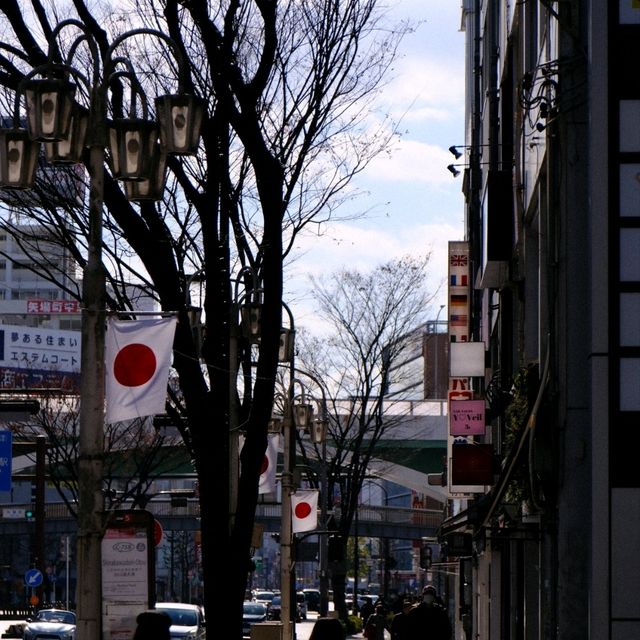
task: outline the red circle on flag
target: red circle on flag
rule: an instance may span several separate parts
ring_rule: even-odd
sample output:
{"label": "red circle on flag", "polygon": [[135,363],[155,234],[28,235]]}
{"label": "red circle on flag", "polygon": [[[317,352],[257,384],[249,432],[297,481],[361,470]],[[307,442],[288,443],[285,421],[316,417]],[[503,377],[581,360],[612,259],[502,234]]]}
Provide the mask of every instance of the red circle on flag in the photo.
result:
{"label": "red circle on flag", "polygon": [[261,466],[260,473],[261,475],[265,473],[269,467],[269,459],[267,455],[265,455]]}
{"label": "red circle on flag", "polygon": [[296,504],[294,512],[296,517],[300,519],[306,518],[311,512],[311,505],[307,502],[301,502]]}
{"label": "red circle on flag", "polygon": [[122,348],[116,355],[113,366],[113,370],[114,376],[118,383],[124,386],[135,387],[143,385],[149,381],[155,373],[157,368],[157,364],[154,351],[146,345],[138,343],[132,343]]}
{"label": "red circle on flag", "polygon": [[153,535],[154,545],[157,546],[159,545],[162,539],[163,535],[163,529],[161,523],[156,519],[154,519],[153,524]]}

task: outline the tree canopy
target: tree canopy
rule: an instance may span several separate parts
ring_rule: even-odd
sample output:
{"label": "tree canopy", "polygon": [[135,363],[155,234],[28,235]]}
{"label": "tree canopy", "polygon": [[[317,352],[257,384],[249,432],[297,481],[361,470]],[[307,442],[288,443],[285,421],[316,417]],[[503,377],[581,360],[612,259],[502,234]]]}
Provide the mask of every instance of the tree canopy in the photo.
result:
{"label": "tree canopy", "polygon": [[[0,107],[6,127],[23,119],[22,80],[50,58],[62,68],[73,66],[78,102],[88,107],[111,54],[126,70],[108,81],[107,117],[140,116],[141,100],[131,100],[139,85],[153,115],[155,96],[181,88],[205,98],[206,109],[198,155],[167,159],[166,187],[160,201],[131,202],[108,161],[104,168],[104,206],[102,245],[109,310],[137,310],[141,297],[153,298],[162,309],[178,312],[173,361],[178,383],[170,390],[167,413],[173,418],[195,463],[201,498],[205,602],[230,613],[233,634],[239,636],[259,478],[274,395],[282,314],[282,269],[302,227],[329,218],[347,195],[350,179],[389,144],[395,126],[371,127],[370,115],[407,26],[391,24],[378,0],[315,0],[300,2],[269,0],[176,0],[106,3],[6,0],[0,4]],[[28,267],[41,278],[58,283],[67,295],[80,299],[82,288],[99,286],[87,280],[89,176],[81,165],[52,168],[43,163],[36,184],[30,191],[5,193],[7,207],[0,226],[22,242],[34,260]],[[38,259],[37,238],[58,243],[84,272],[84,282],[66,269]],[[239,308],[249,301],[261,304],[260,340],[241,334]],[[188,312],[194,282],[202,287],[203,331],[193,331]],[[111,52],[110,45],[123,34],[142,27],[162,31],[172,42],[147,35],[125,39]],[[238,570],[219,580],[219,552]],[[233,455],[239,431],[245,436],[240,465]],[[55,31],[57,22],[71,18],[82,24]]]}

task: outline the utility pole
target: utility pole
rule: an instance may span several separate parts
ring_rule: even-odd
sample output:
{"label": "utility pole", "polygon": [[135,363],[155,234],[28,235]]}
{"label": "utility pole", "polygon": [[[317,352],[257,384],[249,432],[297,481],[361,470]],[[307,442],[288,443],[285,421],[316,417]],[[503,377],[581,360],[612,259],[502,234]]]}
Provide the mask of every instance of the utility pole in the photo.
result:
{"label": "utility pole", "polygon": [[[40,570],[43,576],[46,575],[44,564],[44,536],[45,502],[44,498],[45,488],[45,466],[46,436],[40,435],[36,437],[36,453],[35,496],[34,510],[35,520],[34,557],[34,567]],[[39,604],[43,603],[43,583],[35,589]]]}

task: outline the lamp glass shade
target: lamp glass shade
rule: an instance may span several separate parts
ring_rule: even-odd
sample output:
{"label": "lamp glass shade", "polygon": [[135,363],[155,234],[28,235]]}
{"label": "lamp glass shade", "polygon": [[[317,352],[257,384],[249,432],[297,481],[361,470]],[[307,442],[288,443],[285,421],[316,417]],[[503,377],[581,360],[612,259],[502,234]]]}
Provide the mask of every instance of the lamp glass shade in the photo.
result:
{"label": "lamp glass shade", "polygon": [[121,180],[149,180],[153,173],[154,154],[158,140],[158,130],[156,122],[133,118],[131,119],[117,119],[109,122],[109,149],[111,157],[111,164],[114,177]]}
{"label": "lamp glass shade", "polygon": [[297,428],[306,430],[310,426],[313,415],[313,405],[306,403],[297,403],[293,405],[293,416],[294,422]]}
{"label": "lamp glass shade", "polygon": [[26,100],[27,121],[29,133],[33,140],[42,141],[54,141],[64,139],[68,134],[76,86],[67,80],[51,78],[27,80],[24,84],[24,92]]}
{"label": "lamp glass shade", "polygon": [[84,151],[89,119],[89,115],[87,110],[79,105],[75,104],[72,111],[69,130],[66,136],[62,139],[57,141],[45,142],[45,154],[46,158],[50,163],[57,164],[71,164],[80,162]]}
{"label": "lamp glass shade", "polygon": [[316,444],[320,444],[324,442],[326,438],[327,426],[327,421],[322,419],[317,419],[312,422],[310,433],[310,438],[312,442]]}
{"label": "lamp glass shade", "polygon": [[32,140],[29,133],[26,129],[0,129],[0,188],[26,189],[32,187],[34,183],[40,147],[40,143]]}
{"label": "lamp glass shade", "polygon": [[161,149],[161,145],[157,144],[152,163],[152,172],[149,178],[144,180],[128,180],[124,181],[126,197],[131,201],[158,201],[162,199],[166,184],[166,153]]}
{"label": "lamp glass shade", "polygon": [[242,327],[242,332],[244,337],[252,343],[256,343],[260,341],[261,333],[261,318],[262,304],[255,302],[244,304],[240,308]]}
{"label": "lamp glass shade", "polygon": [[205,110],[205,101],[196,96],[185,94],[179,95],[166,95],[155,98],[156,112],[160,130],[160,140],[168,153],[179,155],[196,155],[198,147],[201,127]]}
{"label": "lamp glass shade", "polygon": [[295,333],[292,329],[282,328],[280,334],[280,339],[278,355],[278,362],[291,362],[294,353],[295,339]]}

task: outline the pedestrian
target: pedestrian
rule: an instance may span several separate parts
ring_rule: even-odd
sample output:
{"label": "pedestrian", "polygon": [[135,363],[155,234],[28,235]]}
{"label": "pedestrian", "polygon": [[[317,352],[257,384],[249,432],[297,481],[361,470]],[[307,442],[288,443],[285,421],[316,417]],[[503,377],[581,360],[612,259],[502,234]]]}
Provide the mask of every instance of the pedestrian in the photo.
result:
{"label": "pedestrian", "polygon": [[369,617],[375,610],[371,597],[365,597],[364,602],[360,609],[360,615],[364,624]]}
{"label": "pedestrian", "polygon": [[408,628],[407,624],[408,618],[408,614],[412,607],[412,602],[409,598],[405,598],[403,601],[401,610],[394,615],[391,621],[389,629],[391,637],[391,640],[409,640]]}
{"label": "pedestrian", "polygon": [[369,616],[365,623],[363,634],[368,640],[385,640],[385,633],[387,620],[384,606],[380,604],[376,605],[374,613]]}
{"label": "pedestrian", "polygon": [[153,610],[146,610],[137,615],[136,622],[136,628],[134,633],[133,640],[170,640],[170,633],[171,619],[169,615],[163,611]]}
{"label": "pedestrian", "polygon": [[448,614],[445,607],[438,603],[438,596],[436,588],[432,585],[426,585],[423,590],[421,602],[411,608],[407,615],[407,631],[411,640],[451,640],[452,634],[452,629]]}
{"label": "pedestrian", "polygon": [[334,617],[319,617],[316,621],[309,637],[309,640],[346,640],[346,635],[345,628],[339,619]]}

